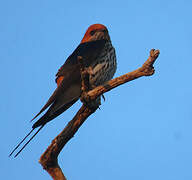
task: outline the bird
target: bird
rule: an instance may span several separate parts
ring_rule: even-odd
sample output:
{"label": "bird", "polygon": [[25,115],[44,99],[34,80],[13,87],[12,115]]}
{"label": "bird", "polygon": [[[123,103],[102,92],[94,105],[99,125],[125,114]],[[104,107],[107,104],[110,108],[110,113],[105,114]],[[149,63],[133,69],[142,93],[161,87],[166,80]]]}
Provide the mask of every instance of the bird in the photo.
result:
{"label": "bird", "polygon": [[116,71],[117,67],[115,48],[113,47],[108,30],[106,26],[102,24],[93,24],[88,27],[80,43],[70,56],[67,59],[63,65],[61,66],[56,75],[56,79],[57,87],[52,94],[46,103],[39,112],[31,121],[35,119],[43,112],[48,109],[32,126],[32,130],[26,135],[12,151],[9,155],[10,157],[31,134],[35,129],[39,128],[33,135],[13,157],[17,157],[21,152],[46,124],[47,123],[55,118],[72,106],[81,96],[81,84],[80,65],[78,61],[78,56],[82,57],[85,68],[89,69],[89,83],[92,88],[103,84],[108,81],[112,79]]}

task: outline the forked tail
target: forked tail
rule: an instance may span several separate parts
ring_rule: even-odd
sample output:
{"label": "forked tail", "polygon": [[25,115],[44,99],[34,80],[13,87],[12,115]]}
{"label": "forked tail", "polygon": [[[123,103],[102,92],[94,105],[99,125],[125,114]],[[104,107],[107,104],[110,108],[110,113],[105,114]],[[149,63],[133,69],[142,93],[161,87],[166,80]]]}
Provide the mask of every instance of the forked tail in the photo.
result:
{"label": "forked tail", "polygon": [[[38,133],[44,126],[43,124],[41,127],[40,125],[40,127],[37,131],[36,133],[35,131],[35,133],[23,146],[15,155],[14,157],[17,157],[21,152],[27,145],[28,143],[29,145],[29,143]],[[22,140],[13,150],[9,155],[9,157],[12,156],[12,155],[20,146],[26,139],[34,130],[34,127]]]}

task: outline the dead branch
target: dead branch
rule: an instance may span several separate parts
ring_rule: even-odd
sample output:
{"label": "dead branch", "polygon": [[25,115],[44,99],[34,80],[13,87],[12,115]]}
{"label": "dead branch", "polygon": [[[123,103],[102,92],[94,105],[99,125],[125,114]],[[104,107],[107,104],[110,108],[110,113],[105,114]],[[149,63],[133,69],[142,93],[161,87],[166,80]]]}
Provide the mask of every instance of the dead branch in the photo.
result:
{"label": "dead branch", "polygon": [[40,163],[47,172],[51,175],[54,180],[66,180],[66,179],[61,169],[58,164],[58,156],[61,151],[65,145],[74,135],[78,130],[83,123],[90,115],[96,111],[99,106],[98,102],[95,100],[103,94],[107,92],[120,85],[138,78],[144,76],[149,76],[153,75],[155,71],[153,65],[158,56],[160,52],[161,51],[153,49],[150,51],[150,55],[146,62],[139,68],[136,70],[111,80],[101,86],[99,86],[89,91],[89,76],[88,71],[84,68],[83,63],[82,57],[78,57],[79,62],[80,64],[82,83],[82,93],[81,100],[84,104],[82,106],[74,117],[67,125],[61,133],[53,140],[51,144],[47,149],[41,156],[39,161]]}

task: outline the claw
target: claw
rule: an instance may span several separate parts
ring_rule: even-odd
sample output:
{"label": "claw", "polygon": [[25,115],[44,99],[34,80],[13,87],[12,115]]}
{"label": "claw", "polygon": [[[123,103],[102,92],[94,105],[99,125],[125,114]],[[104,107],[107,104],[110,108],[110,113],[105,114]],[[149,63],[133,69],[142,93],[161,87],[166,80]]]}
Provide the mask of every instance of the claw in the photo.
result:
{"label": "claw", "polygon": [[104,95],[103,94],[101,95],[104,101],[106,100]]}

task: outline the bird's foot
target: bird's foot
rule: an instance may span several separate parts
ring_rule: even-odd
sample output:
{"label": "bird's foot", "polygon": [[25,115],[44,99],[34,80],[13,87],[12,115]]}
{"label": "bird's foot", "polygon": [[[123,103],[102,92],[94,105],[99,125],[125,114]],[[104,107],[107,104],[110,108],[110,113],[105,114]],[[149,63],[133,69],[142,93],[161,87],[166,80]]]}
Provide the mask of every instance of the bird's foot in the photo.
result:
{"label": "bird's foot", "polygon": [[101,98],[99,97],[95,100],[91,100],[89,96],[88,97],[87,93],[82,93],[81,97],[80,98],[81,102],[90,109],[95,109],[99,108],[99,107],[101,104]]}

